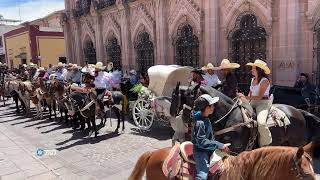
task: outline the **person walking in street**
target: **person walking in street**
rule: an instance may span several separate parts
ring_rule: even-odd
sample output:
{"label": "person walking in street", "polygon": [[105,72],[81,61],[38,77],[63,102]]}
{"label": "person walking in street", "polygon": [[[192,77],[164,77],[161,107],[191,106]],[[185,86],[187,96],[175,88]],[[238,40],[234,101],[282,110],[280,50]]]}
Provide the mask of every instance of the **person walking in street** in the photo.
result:
{"label": "person walking in street", "polygon": [[239,68],[240,66],[240,65],[236,63],[232,63],[227,59],[223,59],[219,67],[219,68],[221,71],[223,76],[222,89],[222,93],[223,93],[229,97],[231,98],[235,98],[237,96],[238,84],[237,79],[233,71],[235,69]]}
{"label": "person walking in street", "polygon": [[270,74],[270,70],[266,63],[260,59],[256,59],[254,63],[248,63],[247,65],[252,67],[252,70],[251,70],[253,77],[251,82],[250,91],[248,96],[243,95],[242,93],[238,93],[238,96],[243,100],[249,100],[252,107],[256,109],[258,126],[259,136],[259,143],[260,147],[266,146],[270,144],[271,144],[272,140],[271,132],[267,126],[267,118],[269,111],[270,108],[272,104],[271,100],[269,100],[270,82],[268,76]]}
{"label": "person walking in street", "polygon": [[209,171],[210,157],[214,152],[215,150],[219,149],[225,152],[229,151],[228,147],[230,144],[224,144],[215,140],[211,123],[207,117],[213,113],[215,109],[214,105],[219,101],[219,97],[212,97],[208,94],[204,94],[199,97],[195,100],[194,110],[194,114],[195,122],[192,134],[193,152],[193,156],[196,163],[196,180],[207,180]]}

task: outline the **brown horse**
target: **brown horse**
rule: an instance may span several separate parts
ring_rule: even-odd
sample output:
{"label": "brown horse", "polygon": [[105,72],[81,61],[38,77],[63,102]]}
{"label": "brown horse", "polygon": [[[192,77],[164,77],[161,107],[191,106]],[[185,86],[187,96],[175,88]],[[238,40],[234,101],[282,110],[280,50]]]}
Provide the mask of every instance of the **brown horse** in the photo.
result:
{"label": "brown horse", "polygon": [[[250,151],[246,151],[237,156],[230,156],[222,160],[221,173],[219,180],[251,180],[256,179],[263,180],[278,179],[299,180],[303,179],[308,180],[315,180],[315,176],[312,165],[312,156],[314,152],[319,151],[319,147],[315,148],[313,144],[309,144],[304,147],[297,148],[295,147],[279,147],[275,146],[271,147],[266,147]],[[150,152],[145,152],[138,160],[132,173],[128,179],[131,180],[141,180],[146,170],[146,180],[165,180],[169,179],[162,171],[163,164],[171,149],[172,148],[165,148]],[[214,179],[213,177],[209,177],[209,179]],[[179,179],[177,176],[175,179]]]}

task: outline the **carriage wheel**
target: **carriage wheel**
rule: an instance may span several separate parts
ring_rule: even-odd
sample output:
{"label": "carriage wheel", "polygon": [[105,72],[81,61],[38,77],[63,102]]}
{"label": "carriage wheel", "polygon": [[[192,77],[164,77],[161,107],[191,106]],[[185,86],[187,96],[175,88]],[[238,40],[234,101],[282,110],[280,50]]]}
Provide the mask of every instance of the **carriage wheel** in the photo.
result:
{"label": "carriage wheel", "polygon": [[135,103],[133,107],[132,113],[133,115],[133,119],[135,123],[138,128],[144,131],[149,130],[153,124],[154,120],[154,113],[151,109],[150,102],[147,101],[143,99],[138,99]]}

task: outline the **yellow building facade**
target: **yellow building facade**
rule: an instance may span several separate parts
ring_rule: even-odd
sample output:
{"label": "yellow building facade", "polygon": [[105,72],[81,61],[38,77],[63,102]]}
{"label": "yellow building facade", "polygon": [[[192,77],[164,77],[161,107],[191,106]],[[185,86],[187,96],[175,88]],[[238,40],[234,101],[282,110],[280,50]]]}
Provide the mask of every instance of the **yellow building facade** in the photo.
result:
{"label": "yellow building facade", "polygon": [[47,28],[43,30],[37,25],[28,25],[23,27],[9,32],[4,35],[4,41],[6,45],[7,63],[11,68],[17,68],[21,64],[29,64],[32,62],[39,66],[46,67],[50,64],[57,64],[61,59],[65,59],[65,45],[64,36],[62,32],[53,32],[48,30],[51,30]]}
{"label": "yellow building facade", "polygon": [[53,37],[47,36],[41,37],[43,36],[39,36],[38,38],[37,36],[38,53],[41,57],[39,63],[40,66],[44,67],[48,67],[49,64],[56,64],[59,62],[59,58],[64,57],[65,57],[65,42],[63,37],[57,37],[59,36]]}

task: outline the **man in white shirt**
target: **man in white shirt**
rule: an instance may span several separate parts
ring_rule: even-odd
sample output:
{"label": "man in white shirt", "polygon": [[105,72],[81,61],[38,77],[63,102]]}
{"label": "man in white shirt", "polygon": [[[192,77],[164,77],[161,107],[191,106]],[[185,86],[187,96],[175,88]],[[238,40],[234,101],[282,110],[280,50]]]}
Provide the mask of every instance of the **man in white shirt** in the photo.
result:
{"label": "man in white shirt", "polygon": [[210,62],[206,67],[207,72],[206,75],[203,76],[206,81],[207,81],[207,85],[211,87],[216,87],[221,84],[221,82],[218,77],[214,72],[214,71],[219,69],[218,67],[214,67]]}
{"label": "man in white shirt", "polygon": [[57,66],[57,71],[55,73],[56,79],[60,81],[64,81],[65,79],[66,73],[67,75],[67,70],[65,69],[63,64],[60,62],[59,62]]}

